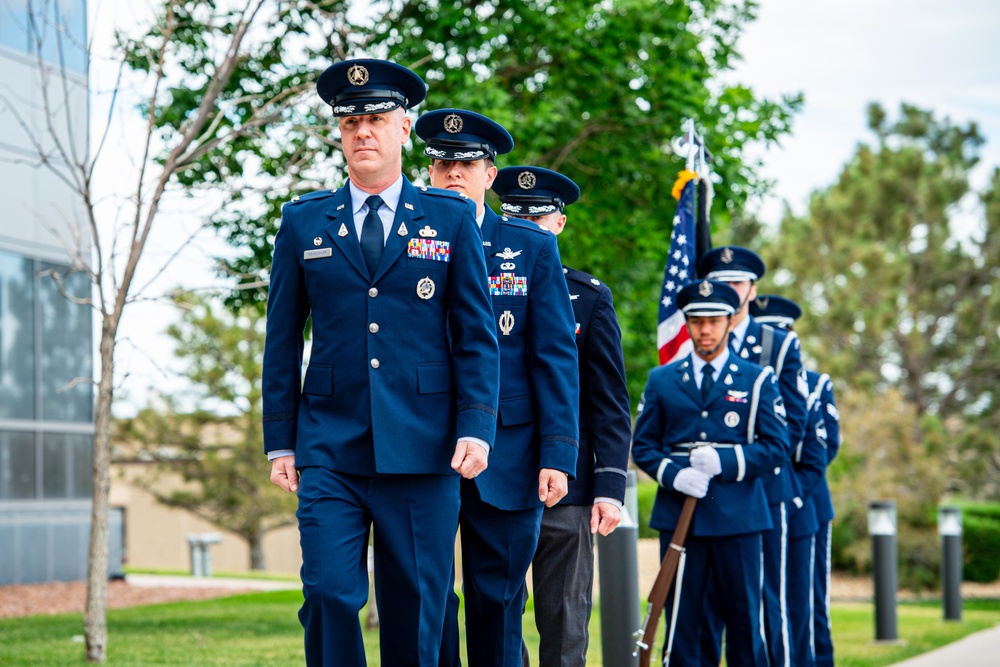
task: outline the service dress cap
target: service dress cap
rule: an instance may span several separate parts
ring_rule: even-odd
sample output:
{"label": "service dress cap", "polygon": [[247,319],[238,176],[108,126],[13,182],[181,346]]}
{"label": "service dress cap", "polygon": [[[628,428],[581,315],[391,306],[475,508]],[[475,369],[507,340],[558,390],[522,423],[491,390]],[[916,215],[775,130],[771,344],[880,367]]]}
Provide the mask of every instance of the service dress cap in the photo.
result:
{"label": "service dress cap", "polygon": [[317,92],[324,102],[330,105],[335,116],[366,115],[388,111],[400,107],[408,109],[420,104],[426,94],[426,86],[419,76],[407,68],[389,61],[376,59],[353,59],[339,62],[326,69],[317,81]]}
{"label": "service dress cap", "polygon": [[487,158],[495,159],[497,155],[509,153],[513,149],[514,143],[512,137],[504,127],[486,116],[467,110],[448,108],[428,112],[422,115],[415,124],[414,131],[426,144],[424,154],[431,158],[450,161],[473,161]]}
{"label": "service dress cap", "polygon": [[770,295],[760,295],[749,304],[749,312],[752,317],[759,322],[773,325],[782,328],[790,328],[802,314],[802,309],[793,301],[785,297]]}
{"label": "service dress cap", "polygon": [[763,260],[755,253],[749,249],[737,246],[722,246],[711,250],[704,254],[699,262],[700,274],[712,280],[727,282],[756,281],[763,277],[766,269]]}
{"label": "service dress cap", "polygon": [[687,285],[677,295],[677,307],[688,317],[705,317],[733,315],[740,306],[740,298],[737,292],[726,283],[713,280],[704,279]]}
{"label": "service dress cap", "polygon": [[502,212],[515,216],[528,217],[544,216],[560,210],[579,199],[580,189],[571,179],[555,171],[535,166],[512,166],[500,169],[491,189],[500,197]]}

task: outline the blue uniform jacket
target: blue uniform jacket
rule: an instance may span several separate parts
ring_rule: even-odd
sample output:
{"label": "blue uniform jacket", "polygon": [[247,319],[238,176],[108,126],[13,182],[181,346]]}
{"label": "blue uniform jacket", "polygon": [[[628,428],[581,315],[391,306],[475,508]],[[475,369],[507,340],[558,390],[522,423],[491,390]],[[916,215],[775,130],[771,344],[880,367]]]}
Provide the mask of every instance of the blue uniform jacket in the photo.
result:
{"label": "blue uniform jacket", "polygon": [[723,471],[711,480],[706,497],[698,501],[692,526],[693,534],[699,536],[729,536],[770,530],[773,526],[760,475],[769,472],[788,455],[787,431],[783,418],[784,406],[772,371],[740,359],[731,353],[720,378],[716,381],[707,399],[703,399],[692,373],[691,357],[652,370],[645,389],[641,409],[635,425],[632,456],[637,465],[660,483],[649,526],[661,531],[674,530],[686,496],[673,488],[674,478],[681,469],[689,466],[690,443],[707,441],[727,445],[717,447]]}
{"label": "blue uniform jacket", "polygon": [[[448,474],[458,435],[494,442],[499,378],[498,350],[474,205],[451,191],[416,188],[404,178],[399,204],[376,275],[368,276],[354,222],[349,187],[306,194],[286,204],[275,244],[271,271],[262,384],[264,450],[294,449],[297,467],[320,466],[340,472],[365,475],[380,473]],[[312,318],[312,345],[308,368],[302,380],[303,330],[308,317]]]}
{"label": "blue uniform jacket", "polygon": [[806,432],[793,455],[793,468],[800,487],[802,506],[790,514],[788,526],[788,534],[790,538],[806,537],[815,534],[819,527],[815,502],[815,493],[825,474],[826,460],[826,447],[823,423],[818,404],[810,403],[808,407]]}
{"label": "blue uniform jacket", "polygon": [[559,503],[563,505],[591,505],[596,497],[624,500],[631,435],[631,420],[629,396],[626,381],[620,329],[614,308],[611,290],[590,274],[564,267],[576,324],[576,340],[579,359],[580,401],[580,450],[575,479],[569,486],[568,495]]}
{"label": "blue uniform jacket", "polygon": [[[825,458],[825,466],[829,466],[838,453],[840,442],[839,413],[835,402],[832,382],[828,375],[807,371],[809,393],[808,404],[815,405],[817,412],[817,421],[814,427],[814,436],[824,446]],[[833,504],[825,472],[818,481],[813,496],[818,521],[822,523],[832,521],[835,515]]]}
{"label": "blue uniform jacket", "polygon": [[[791,503],[789,510],[802,507],[801,489],[790,463],[795,450],[803,437],[806,425],[806,399],[807,389],[800,354],[800,343],[796,333],[758,323],[751,316],[738,354],[741,358],[762,366],[769,366],[774,371],[787,413],[788,447],[785,458],[771,474],[764,476],[766,491],[769,503],[774,504],[781,502]],[[773,337],[770,359],[761,359],[764,329],[768,329]]]}
{"label": "blue uniform jacket", "polygon": [[496,214],[487,206],[482,227],[482,245],[493,308],[492,318],[500,348],[500,399],[496,439],[487,470],[474,479],[483,501],[504,511],[542,507],[538,497],[538,474],[541,467],[559,470],[573,477],[577,466],[579,389],[574,320],[555,236],[535,223]]}

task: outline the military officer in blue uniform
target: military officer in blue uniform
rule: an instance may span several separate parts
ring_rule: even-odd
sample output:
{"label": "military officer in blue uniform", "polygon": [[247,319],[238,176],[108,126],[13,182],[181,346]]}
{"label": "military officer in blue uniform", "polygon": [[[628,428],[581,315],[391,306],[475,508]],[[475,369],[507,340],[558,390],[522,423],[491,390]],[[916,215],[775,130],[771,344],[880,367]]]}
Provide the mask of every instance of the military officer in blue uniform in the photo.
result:
{"label": "military officer in blue uniform", "polygon": [[[735,352],[742,358],[773,369],[786,407],[789,436],[789,447],[786,460],[775,467],[772,475],[766,476],[765,488],[770,506],[774,528],[763,536],[765,629],[772,667],[790,667],[791,633],[787,591],[787,554],[790,515],[804,506],[800,487],[791,462],[793,453],[802,440],[806,424],[806,392],[805,377],[801,362],[799,340],[795,334],[755,322],[748,312],[748,305],[757,295],[756,282],[764,276],[766,268],[762,259],[750,249],[734,246],[722,246],[709,251],[699,261],[699,273],[709,278],[725,282],[735,289],[740,297],[740,307],[735,315],[730,341]],[[709,616],[712,632],[705,635],[716,646],[721,645],[721,625],[716,617]]]}
{"label": "military officer in blue uniform", "polygon": [[[335,63],[320,76],[317,92],[338,118],[349,181],[344,187],[297,196],[285,206],[274,246],[263,371],[263,432],[274,483],[298,495],[304,602],[299,614],[304,630],[307,665],[365,665],[358,615],[368,595],[366,556],[370,529],[374,526],[375,582],[381,625],[381,664],[436,666],[454,565],[454,539],[460,499],[460,480],[484,473],[495,434],[499,383],[499,353],[474,206],[456,193],[414,187],[401,173],[401,149],[411,131],[406,109],[418,104],[426,94],[423,81],[408,69],[384,60],[360,59]],[[311,318],[312,347],[303,381],[304,326]]]}
{"label": "military officer in blue uniform", "polygon": [[[840,443],[839,414],[834,398],[832,381],[828,375],[807,370],[808,395],[807,404],[809,419],[804,440],[804,449],[808,450],[808,443],[819,444],[823,451],[824,471],[815,482],[815,489],[807,496],[817,515],[818,527],[815,537],[812,595],[811,643],[815,664],[821,667],[832,667],[834,663],[829,611],[830,553],[830,542],[834,509],[826,477],[825,470],[837,455]],[[778,328],[791,330],[802,313],[801,309],[794,301],[775,295],[758,296],[750,305],[750,311],[755,320]],[[804,493],[810,480],[800,474]]]}
{"label": "military officer in blue uniform", "polygon": [[[618,526],[624,498],[631,434],[631,418],[620,331],[610,289],[592,275],[564,266],[576,323],[580,386],[580,449],[575,480],[570,481],[568,494],[556,506],[544,509],[538,546],[532,564],[535,623],[539,633],[539,667],[585,667],[589,640],[588,627],[591,615],[594,568],[594,534],[608,535]],[[502,211],[530,219],[558,236],[566,228],[565,208],[580,197],[579,187],[569,178],[557,172],[534,166],[511,166],[499,170],[492,189],[499,195]]]}
{"label": "military officer in blue uniform", "polygon": [[[488,469],[476,478],[462,482],[460,519],[468,659],[471,667],[521,665],[522,611],[526,573],[537,544],[543,508],[561,501],[577,468],[579,391],[574,320],[555,236],[532,222],[495,214],[485,203],[485,193],[496,176],[495,157],[510,151],[514,143],[505,128],[485,116],[462,109],[439,109],[420,116],[414,130],[426,144],[425,153],[430,159],[431,185],[462,193],[476,204],[488,281],[501,356],[499,415],[495,444]],[[457,597],[452,598],[441,663],[458,665]]]}
{"label": "military officer in blue uniform", "polygon": [[[707,613],[714,613],[724,621],[727,634],[726,663],[731,667],[768,665],[761,627],[761,539],[773,526],[762,479],[787,457],[787,431],[784,405],[772,370],[742,359],[725,344],[734,314],[741,303],[738,293],[723,282],[704,280],[687,285],[678,295],[677,307],[684,313],[695,352],[680,360],[650,371],[633,436],[632,460],[660,484],[649,525],[660,531],[661,557],[665,554],[687,495],[699,498],[685,544],[686,551],[665,607],[669,614],[664,664],[673,667],[719,664],[716,658],[707,659],[701,638]],[[725,593],[721,596],[707,596],[709,585]]]}

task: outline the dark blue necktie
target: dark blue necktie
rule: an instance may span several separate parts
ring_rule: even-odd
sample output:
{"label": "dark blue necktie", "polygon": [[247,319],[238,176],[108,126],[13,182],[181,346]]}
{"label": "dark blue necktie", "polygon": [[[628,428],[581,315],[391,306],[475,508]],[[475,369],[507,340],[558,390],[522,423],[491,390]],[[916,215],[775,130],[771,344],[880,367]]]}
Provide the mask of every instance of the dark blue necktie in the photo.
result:
{"label": "dark blue necktie", "polygon": [[703,377],[701,385],[701,391],[703,399],[707,399],[714,384],[714,375],[713,377],[714,369],[710,364],[706,364],[703,368],[702,373],[703,373]]}
{"label": "dark blue necktie", "polygon": [[737,342],[737,338],[735,332],[729,332],[729,347],[733,349],[738,351]]}
{"label": "dark blue necktie", "polygon": [[373,195],[367,198],[366,203],[369,209],[363,222],[360,244],[370,277],[374,278],[377,269],[384,249],[384,236],[382,223],[377,211],[384,202],[379,195]]}

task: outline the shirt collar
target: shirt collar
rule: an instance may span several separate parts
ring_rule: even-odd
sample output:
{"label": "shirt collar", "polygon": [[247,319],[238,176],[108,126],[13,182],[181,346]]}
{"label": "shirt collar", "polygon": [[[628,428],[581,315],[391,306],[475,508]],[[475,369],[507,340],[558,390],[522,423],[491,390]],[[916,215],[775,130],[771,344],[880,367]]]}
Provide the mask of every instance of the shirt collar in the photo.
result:
{"label": "shirt collar", "polygon": [[[731,349],[740,349],[748,327],[751,320],[751,316],[747,315],[744,320],[734,327],[730,335],[731,340],[729,341]],[[735,346],[734,344],[733,337],[735,341]]]}
{"label": "shirt collar", "polygon": [[[391,212],[395,213],[398,205],[401,194],[403,178],[401,173],[396,181],[381,192],[377,193],[383,199],[383,206],[387,207]],[[364,191],[357,187],[354,183],[349,181],[349,185],[352,201],[353,212],[356,216],[364,205],[366,205],[366,200],[371,194]]]}
{"label": "shirt collar", "polygon": [[[730,354],[728,349],[724,349],[717,357],[710,362],[714,372],[713,376],[717,378],[721,375],[721,372],[729,358]],[[692,352],[692,357],[693,373],[699,378],[701,378],[704,366],[708,363],[695,353]],[[699,380],[700,387],[700,379]]]}

